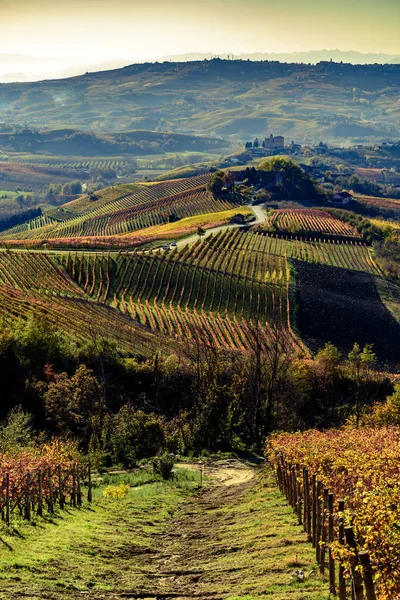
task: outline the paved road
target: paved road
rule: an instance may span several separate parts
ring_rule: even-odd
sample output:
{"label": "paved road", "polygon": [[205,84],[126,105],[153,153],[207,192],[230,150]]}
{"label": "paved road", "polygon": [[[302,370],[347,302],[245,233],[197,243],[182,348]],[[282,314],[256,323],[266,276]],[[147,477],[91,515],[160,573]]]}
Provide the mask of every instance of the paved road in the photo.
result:
{"label": "paved road", "polygon": [[[251,226],[261,224],[265,221],[267,217],[265,212],[261,206],[251,206],[250,208],[256,216],[256,220],[251,222]],[[242,228],[247,226],[246,224],[245,226],[238,224],[226,224],[206,230],[206,232],[203,238],[207,237],[220,231],[230,228]],[[198,234],[194,234],[189,237],[184,238],[176,242],[178,248],[195,242],[199,239]]]}

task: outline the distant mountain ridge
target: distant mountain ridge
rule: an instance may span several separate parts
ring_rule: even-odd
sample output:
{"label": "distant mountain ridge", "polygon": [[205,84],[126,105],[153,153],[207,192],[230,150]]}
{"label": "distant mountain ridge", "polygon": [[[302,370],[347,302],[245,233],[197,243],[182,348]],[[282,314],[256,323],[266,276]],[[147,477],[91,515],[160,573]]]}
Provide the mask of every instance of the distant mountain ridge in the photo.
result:
{"label": "distant mountain ridge", "polygon": [[174,55],[168,55],[136,61],[128,58],[114,58],[98,62],[90,59],[71,57],[38,57],[20,54],[10,54],[0,53],[0,83],[23,82],[78,76],[88,72],[108,70],[121,68],[135,63],[139,64],[156,61],[187,62],[210,60],[217,57],[227,59],[262,61],[266,60],[283,62],[313,64],[324,61],[344,62],[354,64],[400,64],[400,55],[392,55],[381,53],[363,53],[354,51],[335,50],[326,50],[286,53],[244,53],[238,54],[228,53],[218,55],[210,52],[200,53],[186,53]]}
{"label": "distant mountain ridge", "polygon": [[175,62],[133,64],[121,69],[91,73],[77,77],[31,83],[0,84],[0,121],[50,127],[75,127],[113,132],[132,130],[141,130],[235,137],[241,141],[271,133],[284,135],[288,141],[294,140],[304,143],[317,143],[321,140],[340,145],[400,139],[400,64],[356,65],[326,61],[314,65],[268,61],[254,61],[213,59],[183,63]]}

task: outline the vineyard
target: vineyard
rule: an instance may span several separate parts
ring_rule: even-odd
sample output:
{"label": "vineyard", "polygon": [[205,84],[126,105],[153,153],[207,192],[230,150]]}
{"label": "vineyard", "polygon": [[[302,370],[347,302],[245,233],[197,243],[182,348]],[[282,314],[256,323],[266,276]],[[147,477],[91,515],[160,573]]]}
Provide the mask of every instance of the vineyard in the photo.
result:
{"label": "vineyard", "polygon": [[[329,567],[331,592],[335,586],[335,568],[334,561],[339,563],[339,599],[346,598],[346,578],[352,578],[353,598],[364,598],[362,592],[363,584],[369,593],[375,589],[376,596],[366,594],[368,598],[377,597],[383,600],[392,600],[400,595],[400,538],[398,525],[400,518],[400,487],[399,483],[400,431],[398,427],[332,430],[325,432],[314,431],[292,434],[279,434],[268,439],[266,449],[268,459],[275,470],[281,487],[286,491],[289,499],[315,546],[321,570],[326,566],[326,556],[329,552]],[[364,571],[364,583],[360,578]]]}
{"label": "vineyard", "polygon": [[18,226],[2,234],[3,239],[58,239],[82,237],[100,237],[125,235],[141,229],[200,214],[223,211],[239,205],[239,199],[216,198],[205,189],[209,174],[182,180],[174,180],[156,184],[130,186],[131,190],[121,195],[119,188],[103,194],[94,200],[90,200],[87,196],[69,203],[27,223]]}
{"label": "vineyard", "polygon": [[335,217],[329,213],[321,210],[307,209],[281,209],[274,212],[268,223],[271,228],[282,233],[288,233],[301,235],[320,236],[330,238],[339,238],[346,237],[361,240],[362,238],[355,228]]}
{"label": "vineyard", "polygon": [[119,311],[90,299],[80,287],[76,285],[58,262],[45,254],[15,253],[2,252],[0,256],[0,318],[7,320],[18,318],[26,319],[30,316],[44,319],[68,336],[72,336],[80,343],[85,343],[89,340],[107,338],[116,341],[121,352],[126,355],[138,354],[149,355],[157,348],[168,350],[168,340],[160,339],[143,328]]}
{"label": "vineyard", "polygon": [[320,240],[302,239],[302,236],[291,238],[285,238],[279,235],[269,234],[264,234],[261,229],[256,229],[255,234],[265,236],[264,251],[273,254],[279,254],[288,258],[293,258],[301,261],[338,267],[349,270],[362,271],[375,275],[379,274],[380,270],[370,253],[364,242],[350,241]]}
{"label": "vineyard", "polygon": [[356,199],[358,204],[360,205],[369,212],[380,214],[384,213],[383,214],[387,217],[397,220],[399,219],[400,204],[400,200],[386,198],[363,196],[357,196]]}
{"label": "vineyard", "polygon": [[211,338],[217,347],[236,349],[248,348],[249,328],[258,322],[268,336],[273,326],[287,330],[295,344],[300,345],[290,329],[289,283],[290,272],[284,256],[268,254],[263,248],[264,238],[230,230],[183,249],[170,252],[134,253],[116,256],[88,255],[77,253],[61,258],[68,272],[85,293],[97,301],[108,304],[153,330],[181,339],[196,338],[200,331]]}
{"label": "vineyard", "polygon": [[112,169],[117,171],[132,166],[132,161],[122,159],[118,157],[114,158],[96,158],[76,157],[72,160],[66,160],[64,156],[55,157],[35,155],[14,156],[10,155],[8,161],[9,163],[27,165],[38,167],[57,167],[61,169],[84,170],[96,169],[105,170]]}
{"label": "vineyard", "polygon": [[40,165],[9,162],[0,162],[0,189],[22,189],[28,192],[43,192],[51,183],[60,184],[77,179],[86,180],[90,178],[87,173],[71,168],[64,168],[48,165]]}
{"label": "vineyard", "polygon": [[0,455],[0,511],[8,527],[13,513],[17,513],[29,522],[34,515],[43,516],[45,509],[49,514],[53,514],[57,505],[61,510],[67,506],[81,506],[83,497],[83,483],[88,484],[88,501],[92,500],[91,477],[90,468],[79,464],[79,457],[75,447],[71,444],[56,441],[33,448],[23,449],[16,457],[5,455]]}

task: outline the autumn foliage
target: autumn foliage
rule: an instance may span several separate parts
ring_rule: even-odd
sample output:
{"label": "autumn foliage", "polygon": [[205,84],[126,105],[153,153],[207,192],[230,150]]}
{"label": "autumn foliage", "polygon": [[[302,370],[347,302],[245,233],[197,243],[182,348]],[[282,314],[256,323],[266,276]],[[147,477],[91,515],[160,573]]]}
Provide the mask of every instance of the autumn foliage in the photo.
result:
{"label": "autumn foliage", "polygon": [[[311,430],[304,433],[280,434],[269,437],[266,444],[266,452],[268,459],[275,469],[278,465],[279,457],[283,457],[287,462],[305,467],[337,497],[345,500],[347,522],[352,524],[356,534],[359,547],[369,551],[374,572],[374,578],[379,591],[379,598],[387,600],[399,597],[400,591],[400,493],[399,468],[400,450],[400,427],[391,427],[331,430],[324,432]],[[336,557],[347,564],[348,552],[335,543]]]}

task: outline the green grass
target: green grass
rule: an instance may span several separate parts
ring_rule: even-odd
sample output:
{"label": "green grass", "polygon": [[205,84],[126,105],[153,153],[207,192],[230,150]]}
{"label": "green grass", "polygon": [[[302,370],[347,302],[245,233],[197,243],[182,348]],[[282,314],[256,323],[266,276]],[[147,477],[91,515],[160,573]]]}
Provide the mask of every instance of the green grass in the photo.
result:
{"label": "green grass", "polygon": [[[153,472],[142,469],[131,473],[113,473],[97,479],[98,485],[92,505],[85,504],[81,509],[68,509],[49,518],[36,519],[31,523],[15,520],[8,531],[4,526],[0,533],[0,599],[11,600],[21,597],[38,598],[76,598],[80,593],[124,595],[141,593],[145,596],[182,591],[182,596],[193,594],[237,600],[258,600],[270,598],[278,600],[328,600],[328,583],[319,576],[307,579],[301,584],[290,578],[295,568],[303,569],[307,575],[314,566],[314,553],[293,513],[268,472],[243,485],[219,486],[199,490],[199,470],[177,469],[172,480],[147,482],[153,477]],[[101,494],[107,484],[116,484],[126,481],[132,486],[126,498],[118,501],[106,498]]]}
{"label": "green grass", "polygon": [[306,575],[315,567],[315,552],[306,540],[303,530],[297,523],[293,512],[282,495],[276,487],[271,475],[266,472],[239,501],[234,497],[230,500],[229,491],[233,488],[227,488],[226,501],[223,506],[216,506],[214,510],[207,511],[207,518],[214,523],[213,537],[197,552],[203,556],[202,562],[204,591],[222,596],[230,600],[259,600],[263,598],[274,598],[274,600],[327,600],[329,596],[329,586],[320,576],[307,578],[302,584],[290,578],[295,569],[303,569]]}
{"label": "green grass", "polygon": [[[41,519],[37,518],[29,524],[21,520],[14,520],[10,529],[3,528],[0,532],[0,599],[9,599],[23,591],[31,593],[30,598],[45,597],[41,594],[58,590],[68,590],[72,595],[78,591],[97,590],[112,590],[119,585],[116,578],[120,571],[124,572],[129,563],[132,585],[135,581],[135,561],[131,559],[137,553],[155,545],[156,534],[161,531],[179,504],[186,501],[190,492],[198,488],[200,475],[196,472],[177,470],[172,480],[163,481],[149,472],[147,479],[158,479],[147,485],[142,471],[130,474],[103,476],[102,485],[96,488],[92,505],[85,503],[81,509],[70,509],[56,513],[54,517]],[[141,487],[132,487],[126,498],[118,501],[105,498],[102,494],[106,484],[128,481],[133,485],[142,483]]]}

